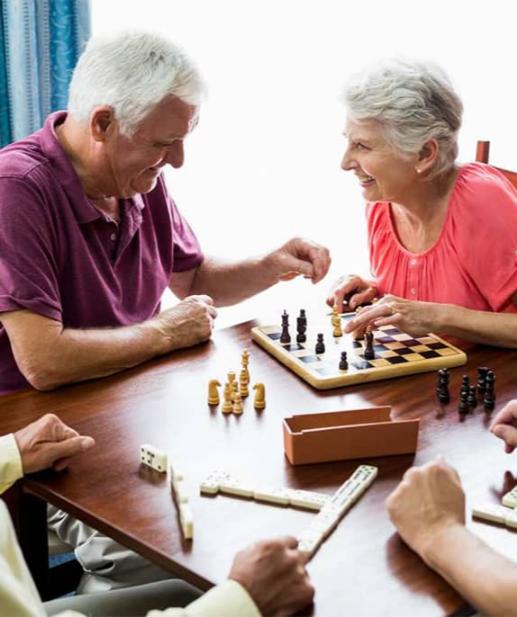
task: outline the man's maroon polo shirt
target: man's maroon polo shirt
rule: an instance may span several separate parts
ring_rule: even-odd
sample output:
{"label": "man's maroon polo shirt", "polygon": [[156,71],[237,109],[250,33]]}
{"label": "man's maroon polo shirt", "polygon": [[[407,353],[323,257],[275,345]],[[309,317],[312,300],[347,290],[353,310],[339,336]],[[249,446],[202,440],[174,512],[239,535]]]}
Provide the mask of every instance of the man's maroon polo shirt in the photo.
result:
{"label": "man's maroon polo shirt", "polygon": [[[121,201],[121,222],[118,226],[95,207],[88,199],[70,161],[57,140],[54,127],[65,120],[66,112],[57,112],[48,117],[43,128],[30,136],[0,150],[0,312],[25,309],[61,322],[67,328],[93,328],[129,325],[149,319],[159,311],[161,297],[169,282],[172,273],[194,269],[203,259],[197,238],[168,195],[162,176],[152,192]],[[17,368],[5,330],[0,326],[0,395],[29,386]]]}

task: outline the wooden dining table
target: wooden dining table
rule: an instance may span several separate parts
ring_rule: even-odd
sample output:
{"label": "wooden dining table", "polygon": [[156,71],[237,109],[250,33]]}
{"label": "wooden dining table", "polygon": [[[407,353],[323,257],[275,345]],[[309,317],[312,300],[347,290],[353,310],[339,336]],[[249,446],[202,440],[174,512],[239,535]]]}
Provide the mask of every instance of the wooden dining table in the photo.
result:
{"label": "wooden dining table", "polygon": [[[432,372],[317,392],[251,341],[250,330],[255,320],[215,332],[210,342],[176,352],[113,376],[45,392],[27,391],[0,398],[0,435],[17,429],[50,411],[80,432],[95,438],[96,447],[74,458],[65,472],[47,471],[25,477],[10,500],[20,540],[34,577],[44,580],[46,565],[45,501],[59,507],[175,575],[205,590],[225,580],[236,552],[261,538],[299,534],[315,515],[308,511],[221,495],[210,497],[199,494],[199,483],[216,468],[258,485],[304,489],[331,495],[361,463],[373,464],[380,470],[375,483],[345,516],[307,566],[317,593],[310,613],[319,617],[374,615],[452,615],[465,603],[450,585],[430,569],[402,542],[386,514],[385,501],[407,469],[442,455],[459,471],[467,497],[467,525],[474,533],[509,557],[517,555],[517,534],[505,528],[472,520],[469,507],[478,502],[499,503],[502,495],[513,487],[516,458],[505,454],[503,444],[487,430],[494,413],[517,394],[517,352],[482,346],[469,347],[467,365],[450,370],[451,403],[442,407],[436,400],[436,372]],[[421,417],[416,454],[291,466],[284,454],[282,420],[289,415],[390,405],[393,420]],[[224,384],[228,370],[239,371],[242,349],[249,348],[251,385],[258,381],[266,385],[266,409],[256,412],[251,396],[245,400],[243,415],[224,414],[207,404],[208,380],[217,379]],[[149,443],[167,453],[172,464],[183,470],[194,519],[194,540],[184,540],[168,477],[140,464],[140,444]],[[476,380],[478,365],[490,366],[496,373],[496,409],[490,416],[481,405],[464,417],[458,414],[459,390],[464,373]]]}

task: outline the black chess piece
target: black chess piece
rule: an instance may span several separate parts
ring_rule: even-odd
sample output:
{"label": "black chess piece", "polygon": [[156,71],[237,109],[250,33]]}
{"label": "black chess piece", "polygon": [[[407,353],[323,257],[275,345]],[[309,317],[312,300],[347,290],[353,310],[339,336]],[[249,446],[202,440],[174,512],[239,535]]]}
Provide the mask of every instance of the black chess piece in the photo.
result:
{"label": "black chess piece", "polygon": [[448,404],[450,401],[450,396],[448,386],[449,378],[449,374],[447,369],[439,369],[437,376],[437,382],[436,393],[438,400],[441,404]]}
{"label": "black chess piece", "polygon": [[462,378],[461,391],[465,391],[467,393],[467,397],[470,390],[470,379],[468,375],[464,375]]}
{"label": "black chess piece", "polygon": [[339,365],[339,370],[348,370],[347,352],[342,350]]}
{"label": "black chess piece", "polygon": [[467,402],[470,408],[473,409],[477,406],[478,402],[476,394],[476,386],[472,384],[469,388],[469,393],[467,398]]}
{"label": "black chess piece", "polygon": [[486,375],[485,386],[485,390],[483,400],[483,406],[486,412],[490,412],[494,409],[496,397],[495,392],[495,375],[493,371],[489,370]]}
{"label": "black chess piece", "polygon": [[298,318],[297,316],[297,335],[296,339],[298,343],[302,343],[306,342],[306,321],[303,317],[299,316]]}
{"label": "black chess piece", "polygon": [[489,367],[479,366],[478,369],[477,390],[479,395],[483,396],[485,391],[486,385],[486,376],[489,370]]}
{"label": "black chess piece", "polygon": [[315,353],[317,354],[321,354],[325,353],[325,350],[324,337],[323,333],[318,333],[317,336],[317,342],[315,348]]}
{"label": "black chess piece", "polygon": [[368,329],[365,333],[365,338],[366,342],[364,350],[364,360],[371,360],[375,358],[375,354],[373,346],[373,340],[374,338],[373,333]]}
{"label": "black chess piece", "polygon": [[468,414],[469,410],[469,407],[467,399],[468,399],[468,395],[467,391],[462,389],[460,393],[460,398],[458,407],[458,411],[460,415],[464,415]]}
{"label": "black chess piece", "polygon": [[305,327],[307,327],[307,320],[306,313],[305,309],[300,309],[299,319],[303,320]]}
{"label": "black chess piece", "polygon": [[280,344],[289,344],[291,341],[291,337],[289,333],[289,316],[285,310],[284,311],[281,317],[282,321],[282,329],[280,339]]}
{"label": "black chess piece", "polygon": [[449,383],[450,376],[449,371],[447,368],[443,368],[438,370],[438,377],[439,381],[441,381],[446,385],[450,384]]}

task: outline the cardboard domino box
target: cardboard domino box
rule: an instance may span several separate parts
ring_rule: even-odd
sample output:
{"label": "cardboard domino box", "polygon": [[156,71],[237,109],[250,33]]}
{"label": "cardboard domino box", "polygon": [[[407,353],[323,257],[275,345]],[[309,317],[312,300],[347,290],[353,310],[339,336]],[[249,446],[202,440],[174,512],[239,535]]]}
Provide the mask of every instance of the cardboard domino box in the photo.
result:
{"label": "cardboard domino box", "polygon": [[352,410],[294,415],[283,419],[284,450],[289,462],[294,465],[362,458],[367,458],[412,453],[416,451],[418,432],[420,419],[402,420],[392,420],[390,416],[391,406]]}

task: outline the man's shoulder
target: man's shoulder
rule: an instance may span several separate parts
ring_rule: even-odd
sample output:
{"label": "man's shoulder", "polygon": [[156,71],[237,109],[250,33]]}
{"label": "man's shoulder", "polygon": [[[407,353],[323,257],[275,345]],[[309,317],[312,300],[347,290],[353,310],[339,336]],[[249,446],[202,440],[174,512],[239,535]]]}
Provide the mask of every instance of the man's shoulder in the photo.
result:
{"label": "man's shoulder", "polygon": [[33,175],[38,175],[48,173],[49,165],[49,160],[35,139],[27,138],[6,146],[0,150],[0,178],[5,179],[21,180],[29,178]]}

